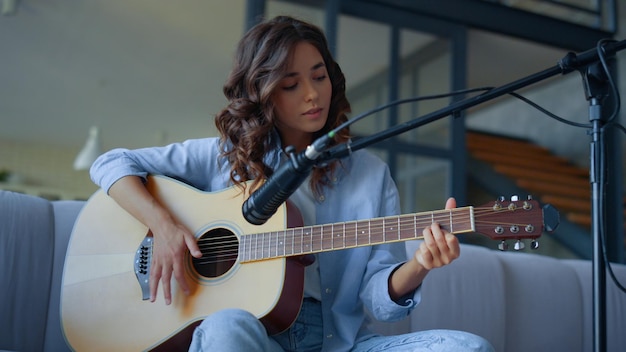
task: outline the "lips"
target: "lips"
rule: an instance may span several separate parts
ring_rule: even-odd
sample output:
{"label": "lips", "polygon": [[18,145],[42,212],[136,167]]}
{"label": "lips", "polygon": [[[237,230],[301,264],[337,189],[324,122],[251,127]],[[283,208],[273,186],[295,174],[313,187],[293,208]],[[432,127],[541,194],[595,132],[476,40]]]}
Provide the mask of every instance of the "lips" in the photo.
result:
{"label": "lips", "polygon": [[319,108],[313,108],[305,112],[304,115],[313,118],[319,117],[323,109],[318,107]]}

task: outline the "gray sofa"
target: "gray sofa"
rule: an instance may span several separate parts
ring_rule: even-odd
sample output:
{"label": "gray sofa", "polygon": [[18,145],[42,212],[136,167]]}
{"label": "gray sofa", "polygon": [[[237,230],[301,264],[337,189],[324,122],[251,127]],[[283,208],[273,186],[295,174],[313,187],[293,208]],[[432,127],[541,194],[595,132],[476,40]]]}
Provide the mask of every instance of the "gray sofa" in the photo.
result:
{"label": "gray sofa", "polygon": [[[592,350],[592,285],[590,262],[581,260],[563,260],[522,252],[501,252],[471,245],[463,245],[461,257],[451,265],[431,273],[423,287],[423,301],[407,320],[397,323],[376,323],[376,328],[383,333],[399,333],[412,330],[443,328],[464,330],[478,334],[488,339],[498,351],[564,351],[571,352]],[[0,350],[19,351],[63,351],[70,350],[65,341],[61,325],[59,307],[62,272],[67,243],[70,237],[72,226],[84,203],[80,201],[49,201],[39,198],[0,190],[0,320]],[[609,351],[623,351],[626,346],[626,296],[609,281],[607,299],[607,342]],[[622,283],[626,282],[626,265],[614,265],[614,269]],[[418,244],[410,241],[406,250],[411,253]]]}

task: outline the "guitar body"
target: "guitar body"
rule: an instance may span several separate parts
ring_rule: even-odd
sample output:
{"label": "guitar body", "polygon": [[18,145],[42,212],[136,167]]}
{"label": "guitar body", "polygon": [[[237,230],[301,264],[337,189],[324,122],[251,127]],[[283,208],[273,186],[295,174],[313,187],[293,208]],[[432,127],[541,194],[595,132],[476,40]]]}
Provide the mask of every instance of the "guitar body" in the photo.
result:
{"label": "guitar body", "polygon": [[[235,253],[231,262],[208,271],[199,271],[189,254],[185,262],[185,276],[191,288],[190,296],[184,295],[172,278],[172,304],[165,306],[160,286],[157,301],[153,303],[146,299],[147,275],[137,275],[140,247],[152,238],[149,230],[119,206],[102,191],[98,191],[88,201],[76,222],[68,247],[64,269],[61,297],[61,310],[62,324],[67,342],[76,350],[136,351],[157,348],[168,350],[187,349],[193,329],[205,316],[225,308],[237,308],[247,310],[262,320],[270,333],[277,333],[289,327],[299,312],[302,295],[304,265],[296,259],[279,258],[249,263],[239,263]],[[237,240],[244,233],[283,230],[289,225],[286,206],[281,207],[275,215],[262,226],[247,224],[240,209],[244,199],[239,189],[232,188],[219,192],[201,192],[184,184],[162,177],[150,177],[147,186],[151,194],[167,207],[176,218],[196,235],[196,239],[227,234]]]}

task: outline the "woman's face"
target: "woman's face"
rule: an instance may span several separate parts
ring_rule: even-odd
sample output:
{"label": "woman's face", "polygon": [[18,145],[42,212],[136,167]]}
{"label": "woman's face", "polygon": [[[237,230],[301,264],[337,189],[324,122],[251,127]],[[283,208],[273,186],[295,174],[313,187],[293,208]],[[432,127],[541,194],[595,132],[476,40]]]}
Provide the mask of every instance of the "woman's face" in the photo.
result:
{"label": "woman's face", "polygon": [[280,134],[284,146],[293,145],[299,152],[312,142],[312,134],[322,129],[327,120],[332,91],[332,85],[323,59],[316,47],[306,41],[297,44],[291,56],[286,74],[279,82],[272,95],[272,100],[275,106],[276,126]]}

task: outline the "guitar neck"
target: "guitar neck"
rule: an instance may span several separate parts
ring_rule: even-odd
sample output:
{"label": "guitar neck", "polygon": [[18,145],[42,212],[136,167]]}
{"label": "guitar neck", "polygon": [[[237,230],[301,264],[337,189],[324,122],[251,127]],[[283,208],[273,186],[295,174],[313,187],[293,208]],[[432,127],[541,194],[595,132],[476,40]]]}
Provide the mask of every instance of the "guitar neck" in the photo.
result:
{"label": "guitar neck", "polygon": [[362,220],[293,228],[280,231],[242,235],[240,239],[239,256],[241,263],[329,251],[403,241],[421,239],[423,229],[434,222],[439,223],[442,228],[455,234],[475,231],[473,207],[459,208]]}

